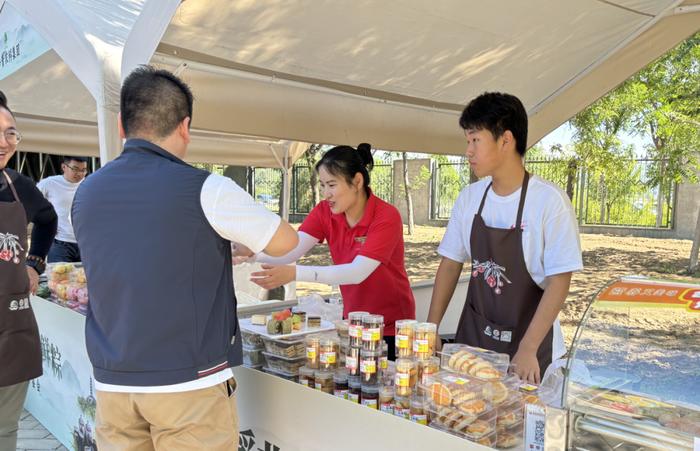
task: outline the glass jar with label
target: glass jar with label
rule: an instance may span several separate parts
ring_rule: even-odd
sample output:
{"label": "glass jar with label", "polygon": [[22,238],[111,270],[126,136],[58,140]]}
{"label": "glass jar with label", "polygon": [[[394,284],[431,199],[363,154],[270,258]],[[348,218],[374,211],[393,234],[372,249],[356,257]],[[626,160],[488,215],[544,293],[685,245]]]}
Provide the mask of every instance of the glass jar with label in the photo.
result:
{"label": "glass jar with label", "polygon": [[384,324],[384,319],[383,315],[364,315],[362,322],[362,349],[373,351],[381,351],[381,343],[383,342]]}
{"label": "glass jar with label", "polygon": [[396,356],[397,358],[406,357],[413,357],[413,345],[415,333],[416,320],[408,320],[398,320],[395,324],[395,342]]}
{"label": "glass jar with label", "polygon": [[319,369],[320,344],[321,336],[314,334],[306,337],[306,367],[314,369]]}
{"label": "glass jar with label", "polygon": [[349,324],[348,327],[348,333],[350,341],[350,346],[358,348],[362,346],[362,337],[363,319],[365,315],[369,315],[369,312],[361,311],[354,312],[350,312],[348,315]]}
{"label": "glass jar with label", "polygon": [[378,409],[379,403],[379,397],[380,385],[369,385],[361,384],[361,404],[374,409]]}
{"label": "glass jar with label", "polygon": [[379,409],[383,412],[393,414],[394,412],[394,388],[391,384],[390,386],[384,385],[380,388],[379,397]]}
{"label": "glass jar with label", "polygon": [[396,396],[405,397],[412,395],[413,391],[416,386],[417,380],[418,365],[415,360],[406,358],[401,358],[396,361],[395,383],[394,383]]}
{"label": "glass jar with label", "polygon": [[315,388],[325,393],[334,394],[334,372],[320,370],[315,372]]}
{"label": "glass jar with label", "polygon": [[338,368],[335,372],[333,379],[334,383],[334,395],[347,400],[349,388],[348,383],[348,374],[347,369],[343,368]]}
{"label": "glass jar with label", "polygon": [[361,395],[361,378],[358,376],[348,376],[348,385],[349,389],[348,394],[348,400],[355,403],[359,404]]}
{"label": "glass jar with label", "polygon": [[427,386],[427,379],[432,375],[440,371],[440,357],[431,357],[425,360],[418,360],[418,379],[419,383],[418,385],[419,389],[418,390],[419,394],[422,394],[424,390],[421,387]]}
{"label": "glass jar with label", "polygon": [[320,339],[319,348],[319,368],[326,370],[334,370],[337,368],[339,355],[339,339],[335,337],[324,337]]}
{"label": "glass jar with label", "polygon": [[349,375],[356,376],[360,377],[360,348],[351,347],[347,349],[345,365],[348,371]]}
{"label": "glass jar with label", "polygon": [[413,396],[410,400],[410,408],[409,413],[411,421],[421,424],[426,425],[428,424],[427,415],[425,408],[425,401],[423,396]]}
{"label": "glass jar with label", "polygon": [[375,385],[379,384],[380,366],[381,351],[371,351],[362,349],[360,355],[360,371],[363,384],[371,385]]}
{"label": "glass jar with label", "polygon": [[437,325],[433,323],[417,323],[415,327],[415,334],[413,346],[414,355],[417,359],[422,360],[427,359],[434,356],[437,336]]}
{"label": "glass jar with label", "polygon": [[394,396],[394,415],[407,419],[410,419],[410,397]]}
{"label": "glass jar with label", "polygon": [[311,388],[315,388],[315,381],[314,377],[315,371],[314,369],[304,366],[299,368],[299,382],[300,384]]}
{"label": "glass jar with label", "polygon": [[388,362],[388,345],[385,340],[382,343],[382,350],[380,358],[380,372],[383,373],[387,370],[389,365]]}

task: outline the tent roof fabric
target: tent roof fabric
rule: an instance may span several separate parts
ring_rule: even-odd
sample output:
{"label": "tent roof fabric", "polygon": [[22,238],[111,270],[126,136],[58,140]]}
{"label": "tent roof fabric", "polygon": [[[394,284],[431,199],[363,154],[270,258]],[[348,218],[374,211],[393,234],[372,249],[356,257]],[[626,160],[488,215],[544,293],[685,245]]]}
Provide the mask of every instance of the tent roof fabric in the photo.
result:
{"label": "tent roof fabric", "polygon": [[[456,120],[465,102],[484,91],[506,91],[521,97],[530,116],[530,145],[700,28],[700,0],[581,0],[577,1],[539,0],[520,2],[497,0],[487,2],[450,0],[428,3],[417,0],[395,3],[376,0],[321,2],[306,0],[188,0],[181,3],[168,26],[151,62],[176,71],[192,86],[196,98],[193,126],[202,133],[193,140],[192,160],[203,161],[218,158],[250,164],[250,154],[236,151],[241,142],[239,135],[258,136],[269,142],[297,141],[355,145],[366,141],[381,149],[451,154],[462,154],[465,142]],[[48,127],[53,120],[62,131],[75,127],[88,135],[96,120],[94,99],[54,52],[49,52],[0,82],[0,88],[9,93],[15,112],[44,121],[25,122],[23,149],[38,149],[41,143],[32,141],[32,126]],[[79,139],[71,153],[98,152],[87,140]],[[65,136],[56,133],[55,146],[70,146],[68,130]],[[260,158],[273,167],[276,160],[260,150]],[[109,42],[109,30],[92,29]]]}

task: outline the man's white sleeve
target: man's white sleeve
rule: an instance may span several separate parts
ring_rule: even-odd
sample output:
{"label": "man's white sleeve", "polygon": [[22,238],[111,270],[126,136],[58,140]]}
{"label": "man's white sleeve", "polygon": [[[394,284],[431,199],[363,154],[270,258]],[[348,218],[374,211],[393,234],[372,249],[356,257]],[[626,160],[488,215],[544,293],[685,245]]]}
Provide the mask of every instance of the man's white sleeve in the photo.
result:
{"label": "man's white sleeve", "polygon": [[267,246],[274,235],[280,224],[281,220],[279,216],[268,210],[261,204],[256,202],[252,197],[229,178],[212,173],[205,181],[202,187],[200,199],[205,216],[215,231],[224,238],[233,242],[243,244],[255,253],[260,252]]}

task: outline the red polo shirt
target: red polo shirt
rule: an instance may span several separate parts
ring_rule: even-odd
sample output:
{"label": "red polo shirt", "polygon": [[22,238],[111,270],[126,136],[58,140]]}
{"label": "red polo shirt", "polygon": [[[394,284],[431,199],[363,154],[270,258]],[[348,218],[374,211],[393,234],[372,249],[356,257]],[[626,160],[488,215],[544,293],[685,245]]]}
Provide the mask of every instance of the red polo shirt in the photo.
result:
{"label": "red polo shirt", "polygon": [[344,318],[352,311],[366,311],[384,316],[385,324],[385,335],[394,335],[394,324],[397,319],[415,319],[415,302],[404,265],[404,248],[402,220],[398,211],[394,206],[378,198],[370,192],[363,217],[352,229],[348,224],[344,214],[332,214],[327,201],[320,202],[308,215],[299,230],[317,238],[320,242],[327,241],[334,265],[351,263],[356,256],[360,255],[379,261],[380,265],[360,284],[340,285],[344,306]]}

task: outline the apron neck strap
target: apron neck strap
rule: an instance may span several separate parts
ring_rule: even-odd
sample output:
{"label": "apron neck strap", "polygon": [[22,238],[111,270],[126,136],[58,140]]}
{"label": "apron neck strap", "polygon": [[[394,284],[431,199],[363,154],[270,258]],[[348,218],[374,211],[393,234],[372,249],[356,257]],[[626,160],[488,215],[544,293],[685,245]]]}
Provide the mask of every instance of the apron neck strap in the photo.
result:
{"label": "apron neck strap", "polygon": [[484,207],[488,192],[491,187],[493,183],[494,182],[490,182],[485,191],[482,198],[477,214],[480,215],[481,215],[483,208]]}
{"label": "apron neck strap", "polygon": [[[519,204],[515,226],[517,231],[521,229],[521,224],[524,205],[527,189],[529,178],[529,173],[525,170],[521,191]],[[489,190],[492,186],[493,182],[490,182],[485,191],[482,198],[477,214],[481,215],[487,196]]]}
{"label": "apron neck strap", "polygon": [[521,230],[521,225],[524,206],[529,178],[529,172],[525,171],[522,188],[521,189],[520,199],[519,204],[516,222],[516,230]]}
{"label": "apron neck strap", "polygon": [[17,193],[13,183],[12,183],[11,179],[5,170],[2,170],[2,172],[7,181],[8,185],[10,188],[14,196],[15,201],[19,202],[19,197]]}

